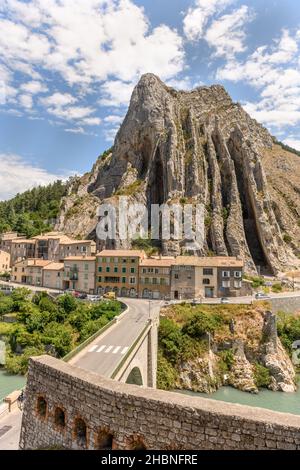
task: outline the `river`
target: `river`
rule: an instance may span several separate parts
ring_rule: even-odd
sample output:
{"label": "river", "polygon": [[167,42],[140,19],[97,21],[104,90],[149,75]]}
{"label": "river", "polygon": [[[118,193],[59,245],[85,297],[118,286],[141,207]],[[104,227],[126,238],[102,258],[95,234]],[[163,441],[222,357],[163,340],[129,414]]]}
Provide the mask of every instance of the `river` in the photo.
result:
{"label": "river", "polygon": [[6,396],[10,393],[16,390],[20,390],[25,384],[26,380],[25,377],[18,375],[13,375],[7,374],[5,370],[1,369],[0,370],[0,405],[1,405],[3,398]]}
{"label": "river", "polygon": [[216,392],[212,394],[209,394],[185,391],[178,392],[190,395],[195,397],[208,398],[221,401],[253,406],[254,407],[266,408],[272,410],[300,415],[300,384],[299,382],[297,392],[293,393],[273,392],[269,390],[262,390],[257,394],[252,394],[240,391],[231,387],[226,386],[222,387]]}

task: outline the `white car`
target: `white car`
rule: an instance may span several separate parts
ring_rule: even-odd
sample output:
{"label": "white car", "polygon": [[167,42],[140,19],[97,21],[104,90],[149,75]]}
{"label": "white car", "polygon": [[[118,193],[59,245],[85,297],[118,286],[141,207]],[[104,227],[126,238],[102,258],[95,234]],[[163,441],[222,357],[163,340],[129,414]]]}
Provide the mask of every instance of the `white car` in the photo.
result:
{"label": "white car", "polygon": [[222,297],[220,301],[221,304],[229,304],[230,302],[230,300],[228,298],[224,297]]}
{"label": "white car", "polygon": [[87,295],[87,300],[91,301],[92,302],[99,302],[101,300],[101,296],[97,295]]}
{"label": "white car", "polygon": [[270,296],[269,296],[263,292],[259,292],[257,293],[256,293],[255,297],[257,300],[261,300],[270,299]]}

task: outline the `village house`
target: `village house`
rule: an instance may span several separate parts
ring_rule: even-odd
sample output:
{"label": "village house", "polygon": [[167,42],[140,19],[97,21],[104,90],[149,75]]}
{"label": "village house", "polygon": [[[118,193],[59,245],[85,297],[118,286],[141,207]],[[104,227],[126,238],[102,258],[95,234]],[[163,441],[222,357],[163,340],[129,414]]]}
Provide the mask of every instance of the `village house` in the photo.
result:
{"label": "village house", "polygon": [[91,240],[74,240],[68,239],[70,240],[65,240],[60,242],[59,247],[59,259],[62,260],[68,257],[73,256],[84,256],[82,255],[91,256],[95,256],[96,252],[96,243]]}
{"label": "village house", "polygon": [[171,257],[158,257],[156,258],[147,258],[141,259],[139,267],[139,297],[151,299],[165,299],[170,298],[171,286],[170,287],[171,271],[171,265],[175,262],[175,258]]}
{"label": "village house", "polygon": [[18,262],[14,264],[11,275],[11,279],[13,282],[25,284],[34,286],[43,287],[43,268],[49,264],[50,264],[50,261],[38,259],[27,259]]}
{"label": "village house", "polygon": [[113,291],[118,295],[124,297],[137,297],[139,292],[139,267],[141,260],[146,258],[145,252],[141,250],[104,250],[96,255],[97,259],[96,266],[96,290],[101,295],[107,292]]}
{"label": "village house", "polygon": [[43,269],[43,287],[48,288],[61,290],[63,289],[64,275],[64,263],[52,262],[51,263],[46,265]]}
{"label": "village house", "polygon": [[96,256],[71,256],[64,259],[64,269],[63,290],[70,289],[89,294],[93,294],[95,292],[96,264]]}
{"label": "village house", "polygon": [[241,296],[242,288],[243,261],[233,257],[208,257],[186,256],[178,256],[171,268],[171,299],[208,298],[234,296]]}
{"label": "village house", "polygon": [[6,273],[6,272],[10,271],[10,254],[5,251],[1,250],[0,251],[0,274]]}

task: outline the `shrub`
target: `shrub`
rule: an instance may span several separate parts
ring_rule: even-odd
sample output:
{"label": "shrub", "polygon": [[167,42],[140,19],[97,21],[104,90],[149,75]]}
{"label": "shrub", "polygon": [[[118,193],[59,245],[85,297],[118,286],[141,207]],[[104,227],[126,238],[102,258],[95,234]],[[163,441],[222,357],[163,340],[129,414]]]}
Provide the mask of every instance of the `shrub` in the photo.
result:
{"label": "shrub", "polygon": [[163,356],[161,352],[158,352],[157,365],[157,386],[159,389],[168,390],[173,389],[175,388],[176,376],[177,375],[176,371],[170,362]]}
{"label": "shrub", "polygon": [[292,237],[290,235],[286,234],[284,234],[283,238],[284,242],[288,244],[292,242]]}
{"label": "shrub", "polygon": [[182,343],[182,336],[180,327],[176,323],[171,320],[167,318],[161,318],[158,336],[159,343],[162,349],[164,355],[168,360],[171,364],[176,364],[180,354]]}
{"label": "shrub", "polygon": [[182,330],[183,333],[188,335],[193,338],[200,338],[207,333],[212,333],[224,323],[224,319],[217,313],[213,314],[209,314],[205,312],[200,311],[187,321]]}
{"label": "shrub", "polygon": [[272,287],[272,291],[276,293],[281,292],[282,290],[282,285],[279,283],[275,283],[277,284],[273,284]]}
{"label": "shrub", "polygon": [[267,387],[270,385],[271,381],[271,376],[269,370],[265,367],[258,363],[254,363],[254,379],[255,383],[258,388]]}

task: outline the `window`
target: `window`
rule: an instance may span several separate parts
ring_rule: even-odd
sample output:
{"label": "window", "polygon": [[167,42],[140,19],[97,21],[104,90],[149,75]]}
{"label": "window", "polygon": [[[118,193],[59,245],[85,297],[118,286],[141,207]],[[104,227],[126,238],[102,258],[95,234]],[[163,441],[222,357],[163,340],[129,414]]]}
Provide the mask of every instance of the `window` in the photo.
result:
{"label": "window", "polygon": [[116,265],[119,261],[117,257],[114,258],[114,262]]}
{"label": "window", "polygon": [[174,278],[178,280],[179,279],[179,275],[177,273],[176,275],[175,273]]}
{"label": "window", "polygon": [[85,270],[89,270],[89,265],[87,264],[85,264]]}
{"label": "window", "polygon": [[102,272],[102,267],[100,265],[98,268],[98,272],[102,273],[100,272]]}
{"label": "window", "polygon": [[104,256],[102,259],[102,263],[106,263],[106,258]]}
{"label": "window", "polygon": [[101,430],[99,433],[97,441],[97,449],[100,450],[108,450],[112,449],[113,445],[113,435],[105,430]]}
{"label": "window", "polygon": [[134,268],[130,268],[130,272],[133,273],[135,273],[135,268],[133,267]]}
{"label": "window", "polygon": [[126,283],[126,277],[122,277],[122,283]]}
{"label": "window", "polygon": [[122,273],[126,273],[126,267],[123,267],[122,269]]}
{"label": "window", "polygon": [[149,278],[145,278],[145,284],[149,284]]}
{"label": "window", "polygon": [[84,274],[84,279],[87,280],[88,280],[88,274],[86,274],[88,273]]}
{"label": "window", "polygon": [[230,277],[230,271],[223,271],[222,273],[222,277],[226,278]]}
{"label": "window", "polygon": [[83,419],[79,418],[78,417],[75,421],[74,431],[75,437],[80,444],[82,445],[86,445],[87,439],[87,429],[86,424]]}
{"label": "window", "polygon": [[239,289],[242,287],[242,282],[239,280],[234,280],[234,288]]}
{"label": "window", "polygon": [[122,261],[122,263],[126,263],[127,261],[127,259],[123,258]]}
{"label": "window", "polygon": [[88,289],[88,283],[85,282],[84,285],[84,289]]}
{"label": "window", "polygon": [[209,285],[210,283],[210,279],[206,278],[204,278],[203,281],[203,285]]}
{"label": "window", "polygon": [[55,423],[58,427],[63,428],[64,428],[66,424],[65,417],[65,412],[60,408],[58,406],[55,410],[55,414],[54,417]]}
{"label": "window", "polygon": [[165,280],[166,282],[165,278],[160,278],[160,283],[161,285],[165,285],[166,284]]}
{"label": "window", "polygon": [[222,283],[222,287],[225,288],[230,288],[230,281],[228,280],[224,281],[223,279]]}
{"label": "window", "polygon": [[47,413],[47,402],[44,397],[38,397],[37,402],[37,412],[40,417],[45,418]]}
{"label": "window", "polygon": [[114,267],[114,272],[117,273],[118,271],[118,267]]}
{"label": "window", "polygon": [[106,268],[106,272],[109,273],[110,271],[110,267],[107,266]]}
{"label": "window", "polygon": [[157,278],[153,278],[152,280],[152,284],[157,284]]}
{"label": "window", "polygon": [[135,284],[136,282],[136,278],[134,277],[130,277],[130,284]]}
{"label": "window", "polygon": [[159,273],[159,269],[157,268],[155,268],[155,274],[158,274]]}
{"label": "window", "polygon": [[131,259],[131,263],[135,263],[136,260],[133,258]]}
{"label": "window", "polygon": [[146,268],[143,268],[142,271],[143,275],[144,274],[147,272]]}
{"label": "window", "polygon": [[241,278],[242,276],[242,272],[240,271],[235,271],[234,273],[234,277],[237,278]]}
{"label": "window", "polygon": [[98,282],[102,283],[100,282],[102,282],[102,277],[100,275],[98,278]]}
{"label": "window", "polygon": [[204,268],[203,271],[203,275],[213,275],[213,269],[211,268]]}

